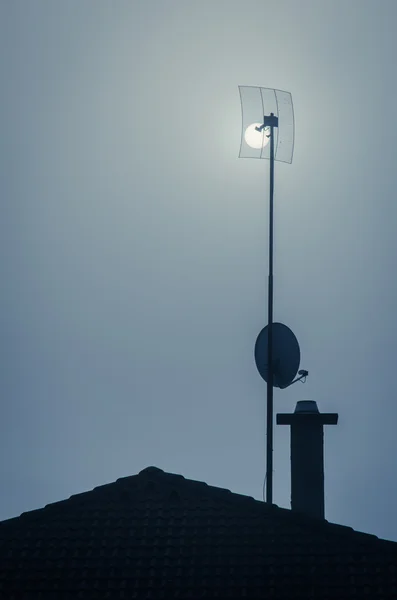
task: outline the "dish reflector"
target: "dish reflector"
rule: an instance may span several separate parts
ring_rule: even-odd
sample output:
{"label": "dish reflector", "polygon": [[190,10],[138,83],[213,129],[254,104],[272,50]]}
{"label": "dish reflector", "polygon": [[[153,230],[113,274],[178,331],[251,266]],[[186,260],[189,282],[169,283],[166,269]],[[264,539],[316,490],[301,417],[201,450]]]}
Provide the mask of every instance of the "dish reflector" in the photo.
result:
{"label": "dish reflector", "polygon": [[[288,327],[281,323],[273,323],[272,328],[273,378],[273,386],[281,389],[289,386],[296,376],[299,368],[300,360],[300,348],[296,336]],[[267,383],[268,369],[268,326],[262,329],[257,338],[254,352],[256,365],[260,375]]]}
{"label": "dish reflector", "polygon": [[287,163],[292,163],[294,147],[294,117],[292,97],[289,92],[275,89],[256,86],[239,86],[242,114],[242,124],[241,143],[239,157],[244,158],[251,158],[270,159],[270,144],[266,144],[265,129],[258,136],[258,143],[251,144],[247,134],[253,124],[263,123],[264,115],[269,116],[272,112],[278,119],[278,126],[274,128],[275,142],[275,160]]}

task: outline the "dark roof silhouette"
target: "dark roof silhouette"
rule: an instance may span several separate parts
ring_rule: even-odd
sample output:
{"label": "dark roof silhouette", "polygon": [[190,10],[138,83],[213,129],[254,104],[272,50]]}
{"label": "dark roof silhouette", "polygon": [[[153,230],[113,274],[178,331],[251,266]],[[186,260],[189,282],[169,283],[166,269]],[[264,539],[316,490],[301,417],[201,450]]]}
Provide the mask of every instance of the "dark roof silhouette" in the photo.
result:
{"label": "dark roof silhouette", "polygon": [[309,599],[397,599],[397,543],[388,541],[319,519],[312,518],[199,482],[149,467],[138,474],[46,506],[0,523],[0,599],[136,599],[184,598]]}

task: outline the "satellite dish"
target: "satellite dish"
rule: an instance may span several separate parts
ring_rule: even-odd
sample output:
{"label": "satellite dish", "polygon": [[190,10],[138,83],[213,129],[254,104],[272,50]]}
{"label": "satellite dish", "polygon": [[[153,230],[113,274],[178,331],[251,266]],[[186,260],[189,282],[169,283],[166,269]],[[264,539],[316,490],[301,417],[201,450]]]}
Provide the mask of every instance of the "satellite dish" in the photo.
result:
{"label": "satellite dish", "polygon": [[[296,336],[288,327],[281,323],[272,323],[272,347],[273,355],[272,359],[273,365],[273,387],[286,388],[292,383],[298,371],[300,362],[300,348]],[[267,383],[268,369],[268,326],[262,329],[257,338],[255,346],[255,362],[260,375]]]}

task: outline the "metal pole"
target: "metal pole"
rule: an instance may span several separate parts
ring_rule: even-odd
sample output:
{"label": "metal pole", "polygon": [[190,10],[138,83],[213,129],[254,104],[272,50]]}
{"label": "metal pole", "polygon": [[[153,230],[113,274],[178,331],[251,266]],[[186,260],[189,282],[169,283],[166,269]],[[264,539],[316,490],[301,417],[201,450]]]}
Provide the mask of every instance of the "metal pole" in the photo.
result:
{"label": "metal pole", "polygon": [[273,493],[273,358],[272,354],[273,320],[273,205],[274,183],[274,126],[270,124],[270,183],[269,206],[269,264],[268,287],[268,366],[267,389],[267,441],[266,464],[266,502],[271,504]]}

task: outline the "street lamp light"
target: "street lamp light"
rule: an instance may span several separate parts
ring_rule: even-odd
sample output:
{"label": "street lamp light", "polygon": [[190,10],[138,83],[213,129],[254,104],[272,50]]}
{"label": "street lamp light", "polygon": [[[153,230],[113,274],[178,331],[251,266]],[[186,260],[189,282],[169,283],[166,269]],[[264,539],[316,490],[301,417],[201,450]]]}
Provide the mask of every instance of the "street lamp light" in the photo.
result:
{"label": "street lamp light", "polygon": [[[307,375],[307,371],[299,371],[300,377],[293,381],[299,364],[299,355],[297,360],[296,340],[290,330],[281,324],[274,328],[273,319],[273,206],[274,184],[274,161],[292,163],[294,144],[294,116],[291,93],[279,90],[252,86],[239,86],[242,111],[242,131],[239,158],[249,158],[270,159],[269,200],[269,260],[268,283],[268,325],[258,336],[255,353],[258,370],[267,383],[267,437],[266,468],[266,502],[272,503],[273,479],[273,386],[287,387],[296,381],[304,379]],[[297,369],[286,369],[293,374],[290,381],[283,381],[283,385],[279,385],[276,370],[280,365],[280,361],[288,366],[297,362]],[[274,356],[275,342],[282,343],[281,355]],[[266,365],[259,364],[265,355]]]}

